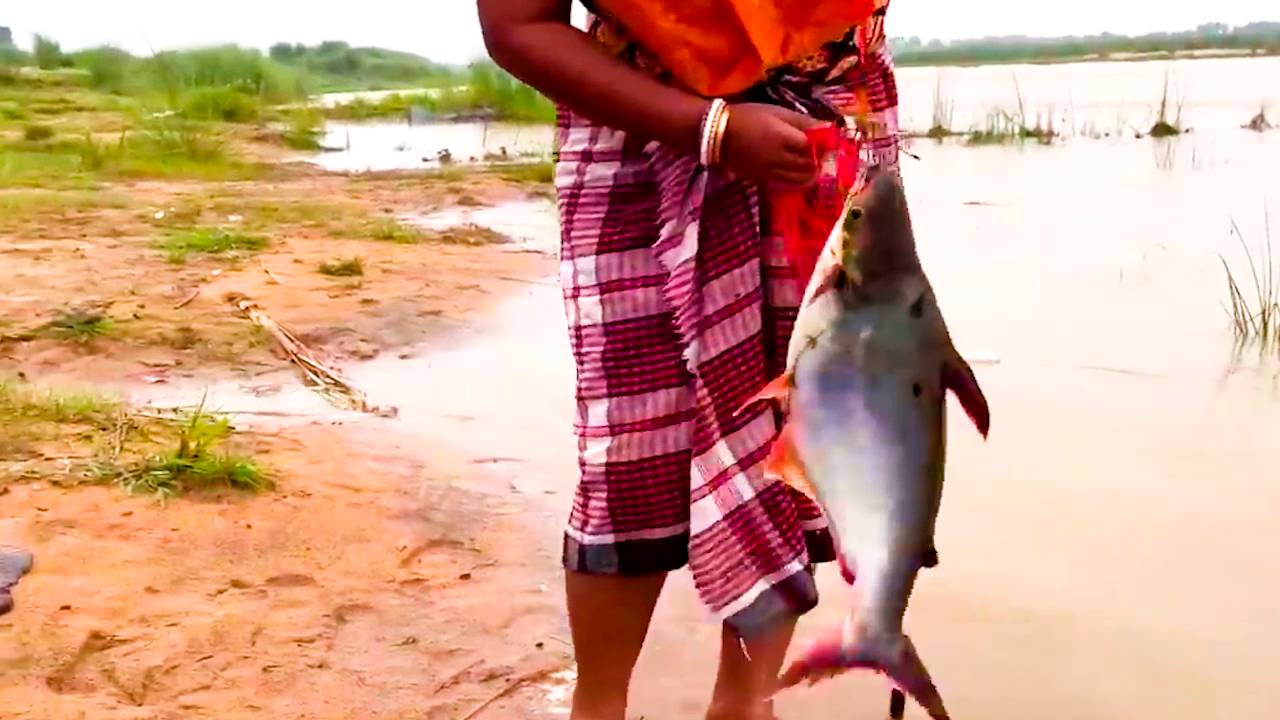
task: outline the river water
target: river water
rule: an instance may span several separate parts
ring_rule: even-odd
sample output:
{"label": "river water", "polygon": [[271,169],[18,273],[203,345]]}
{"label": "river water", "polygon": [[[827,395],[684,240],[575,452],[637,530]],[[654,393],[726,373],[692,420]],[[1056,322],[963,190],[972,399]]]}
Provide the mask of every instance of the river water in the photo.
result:
{"label": "river water", "polygon": [[[994,413],[991,440],[981,443],[960,413],[952,413],[947,492],[939,524],[940,567],[925,574],[913,599],[907,625],[957,719],[1272,718],[1280,653],[1280,555],[1273,548],[1280,497],[1280,380],[1275,351],[1235,347],[1222,304],[1227,298],[1220,254],[1240,270],[1243,256],[1232,222],[1256,248],[1266,239],[1265,207],[1280,212],[1280,132],[1259,135],[1239,128],[1264,105],[1280,116],[1280,58],[902,71],[904,126],[927,128],[940,73],[960,128],[1015,100],[1014,75],[1030,117],[1040,108],[1075,120],[1075,135],[1058,144],[973,148],[957,143],[914,142],[903,168],[922,258],[959,346],[972,357]],[[399,420],[431,442],[447,442],[476,457],[518,458],[502,472],[535,502],[548,578],[555,576],[554,549],[574,484],[572,379],[558,290],[552,278],[533,284],[508,281],[511,303],[449,343],[407,359],[385,357],[350,369],[375,402],[399,405]],[[636,677],[634,714],[666,718],[696,717],[711,688],[718,631],[703,615],[686,576],[676,575],[662,601]],[[547,147],[549,130],[504,128],[510,136],[477,137],[478,126],[375,128],[353,134],[347,169],[389,168],[394,151],[406,156],[404,167],[422,167],[419,154],[450,143],[464,155],[506,147]],[[877,717],[887,694],[881,679],[852,675],[780,698],[783,717]],[[529,227],[525,241],[554,252],[557,239],[550,206],[498,209],[472,221]],[[1167,72],[1193,133],[1170,140],[1135,139],[1131,131],[1151,124]],[[823,604],[801,623],[800,642],[841,617],[850,595],[831,568],[822,568]],[[386,149],[392,138],[413,138],[413,152]]]}

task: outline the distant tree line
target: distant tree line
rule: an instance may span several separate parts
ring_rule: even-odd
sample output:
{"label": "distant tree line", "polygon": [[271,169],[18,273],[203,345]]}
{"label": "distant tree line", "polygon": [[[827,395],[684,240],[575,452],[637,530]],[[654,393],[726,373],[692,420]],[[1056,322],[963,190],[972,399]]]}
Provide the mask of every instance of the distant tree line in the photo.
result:
{"label": "distant tree line", "polygon": [[1038,37],[1018,36],[988,37],[947,42],[939,40],[923,41],[920,37],[895,38],[890,42],[898,64],[973,64],[1044,61],[1091,57],[1105,57],[1120,54],[1172,53],[1211,50],[1228,50],[1269,54],[1280,53],[1280,22],[1255,22],[1243,26],[1231,27],[1222,23],[1207,23],[1189,31],[1128,36],[1105,33],[1089,36]]}
{"label": "distant tree line", "polygon": [[353,85],[364,87],[379,85],[391,87],[410,85],[424,86],[446,84],[452,76],[459,74],[459,69],[430,61],[418,55],[379,48],[356,48],[343,41],[326,41],[314,46],[300,44],[278,43],[269,48],[269,56],[279,63],[297,68],[313,77],[329,80],[324,84],[332,86]]}

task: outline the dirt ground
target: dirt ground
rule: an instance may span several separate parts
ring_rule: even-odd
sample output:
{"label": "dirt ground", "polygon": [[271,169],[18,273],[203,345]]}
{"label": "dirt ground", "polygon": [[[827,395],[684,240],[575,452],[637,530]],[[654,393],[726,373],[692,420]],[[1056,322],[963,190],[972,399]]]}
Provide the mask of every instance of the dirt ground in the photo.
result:
{"label": "dirt ground", "polygon": [[[339,424],[293,424],[247,432],[247,443],[278,485],[264,494],[219,493],[159,501],[126,495],[116,487],[62,487],[56,478],[6,478],[0,461],[0,542],[24,546],[36,555],[36,569],[16,588],[16,610],[0,620],[0,718],[458,718],[484,704],[482,717],[526,717],[564,682],[572,660],[553,594],[533,562],[518,522],[523,502],[444,446],[406,450],[392,424],[372,416]],[[553,261],[543,254],[468,243],[470,232],[405,238],[395,218],[459,204],[494,203],[525,196],[526,188],[486,175],[344,177],[284,166],[268,179],[233,183],[165,182],[118,183],[99,191],[0,190],[0,372],[42,383],[99,383],[115,388],[254,375],[287,364],[271,341],[234,310],[227,297],[249,297],[334,364],[409,349],[471,319],[501,297],[504,279],[546,275]],[[170,260],[158,245],[178,229],[215,227],[264,236],[268,246],[259,252]],[[69,309],[110,319],[99,334],[72,338],[46,329]],[[322,261],[360,257],[363,277],[329,277],[316,271]]]}

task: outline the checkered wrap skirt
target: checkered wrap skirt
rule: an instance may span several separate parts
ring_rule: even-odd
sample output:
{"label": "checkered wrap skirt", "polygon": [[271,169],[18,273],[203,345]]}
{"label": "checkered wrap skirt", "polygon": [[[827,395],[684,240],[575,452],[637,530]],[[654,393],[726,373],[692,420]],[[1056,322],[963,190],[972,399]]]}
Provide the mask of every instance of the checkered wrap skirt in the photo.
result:
{"label": "checkered wrap skirt", "polygon": [[[575,427],[581,473],[565,535],[563,561],[568,570],[591,574],[639,575],[689,567],[699,595],[712,613],[744,636],[809,610],[818,602],[811,564],[834,559],[832,542],[818,506],[764,471],[764,462],[779,424],[767,406],[739,413],[744,403],[784,369],[785,353],[802,294],[782,253],[781,239],[768,235],[766,211],[752,186],[703,169],[694,158],[599,125],[566,108],[559,109],[556,184],[562,228],[560,278],[577,377]],[[888,56],[878,56],[840,77],[844,85],[822,88],[821,93],[854,101],[851,84],[872,90],[872,110],[892,121],[896,100]],[[896,154],[896,142],[870,146],[873,152]]]}

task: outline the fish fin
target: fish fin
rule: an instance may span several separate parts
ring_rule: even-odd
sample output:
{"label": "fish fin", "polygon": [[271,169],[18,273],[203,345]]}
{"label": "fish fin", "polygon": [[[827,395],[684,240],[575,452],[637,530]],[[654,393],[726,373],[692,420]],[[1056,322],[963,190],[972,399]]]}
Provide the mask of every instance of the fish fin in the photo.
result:
{"label": "fish fin", "polygon": [[982,436],[987,438],[990,427],[990,412],[988,403],[972,369],[967,362],[957,356],[942,367],[942,383],[944,388],[953,391],[964,410]]}
{"label": "fish fin", "polygon": [[766,474],[779,477],[789,486],[816,502],[816,493],[807,477],[795,447],[793,424],[786,423],[774,441],[766,460],[765,469]]}
{"label": "fish fin", "polygon": [[761,401],[777,401],[785,410],[786,402],[793,386],[793,374],[789,371],[773,380],[757,393],[744,402],[735,414],[740,414],[750,406]]}
{"label": "fish fin", "polygon": [[950,716],[934,683],[909,638],[904,635],[876,636],[846,632],[844,628],[833,628],[818,640],[801,659],[794,662],[779,679],[779,689],[786,689],[804,682],[812,684],[852,669],[868,669],[884,674],[899,688],[921,705],[933,720],[949,720]]}

